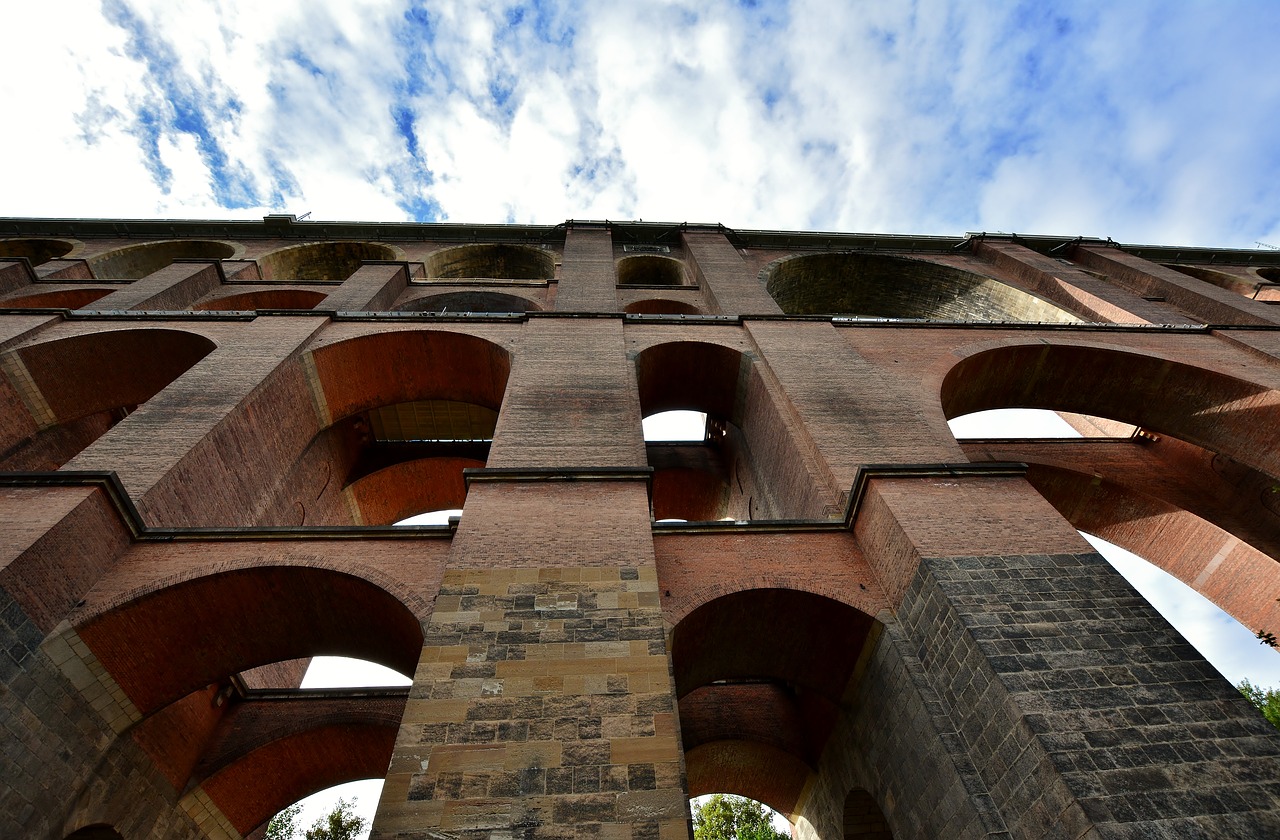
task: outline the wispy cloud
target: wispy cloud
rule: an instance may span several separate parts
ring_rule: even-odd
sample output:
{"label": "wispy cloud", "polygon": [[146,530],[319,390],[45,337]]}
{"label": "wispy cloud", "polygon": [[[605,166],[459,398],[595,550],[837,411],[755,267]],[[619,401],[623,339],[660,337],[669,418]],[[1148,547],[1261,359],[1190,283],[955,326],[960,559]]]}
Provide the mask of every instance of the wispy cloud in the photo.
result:
{"label": "wispy cloud", "polygon": [[[1148,3],[840,3],[833,0],[600,3],[493,0],[164,3],[157,0],[108,0],[70,16],[27,4],[0,11],[7,31],[32,34],[0,57],[0,93],[10,112],[39,115],[40,136],[6,136],[6,213],[219,215],[312,210],[314,217],[549,222],[569,217],[690,219],[743,226],[958,233],[971,228],[1110,236],[1123,240],[1238,245],[1280,239],[1280,211],[1271,195],[1280,170],[1280,75],[1273,72],[1268,34],[1280,28],[1280,7],[1261,2],[1218,7]],[[31,66],[42,67],[41,86],[26,86]]]}

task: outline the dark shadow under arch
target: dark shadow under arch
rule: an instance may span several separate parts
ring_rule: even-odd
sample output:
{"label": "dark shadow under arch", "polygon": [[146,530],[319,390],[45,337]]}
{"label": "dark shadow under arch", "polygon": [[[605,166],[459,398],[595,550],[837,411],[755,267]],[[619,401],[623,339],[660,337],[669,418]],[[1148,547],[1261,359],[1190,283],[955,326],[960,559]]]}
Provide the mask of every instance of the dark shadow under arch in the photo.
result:
{"label": "dark shadow under arch", "polygon": [[37,238],[0,239],[0,260],[19,258],[26,258],[33,267],[41,265],[53,259],[61,258],[73,250],[74,243],[59,239]]}
{"label": "dark shadow under arch", "polygon": [[532,311],[540,311],[541,307],[536,303],[521,296],[487,291],[459,291],[416,298],[396,307],[397,311],[449,313],[522,313]]}
{"label": "dark shadow under arch", "polygon": [[687,302],[660,298],[651,298],[627,304],[624,308],[624,312],[634,314],[679,315],[698,315],[704,313],[696,306]]}
{"label": "dark shadow under arch", "polygon": [[10,298],[0,301],[0,308],[47,308],[76,309],[85,308],[86,305],[111,293],[113,289],[69,289],[34,293]]}
{"label": "dark shadow under arch", "polygon": [[299,289],[281,289],[279,290],[263,290],[233,294],[215,298],[198,303],[191,308],[195,310],[238,310],[283,309],[308,310],[313,308],[326,298],[327,294],[321,292]]}
{"label": "dark shadow under arch", "polygon": [[622,258],[617,263],[617,284],[622,285],[663,286],[686,286],[683,262],[673,258],[653,255],[637,255]]}
{"label": "dark shadow under arch", "polygon": [[206,260],[230,259],[235,253],[235,247],[227,242],[202,240],[172,240],[167,241],[144,243],[117,248],[91,257],[87,260],[95,277],[103,279],[139,279],[166,267],[177,259]]}

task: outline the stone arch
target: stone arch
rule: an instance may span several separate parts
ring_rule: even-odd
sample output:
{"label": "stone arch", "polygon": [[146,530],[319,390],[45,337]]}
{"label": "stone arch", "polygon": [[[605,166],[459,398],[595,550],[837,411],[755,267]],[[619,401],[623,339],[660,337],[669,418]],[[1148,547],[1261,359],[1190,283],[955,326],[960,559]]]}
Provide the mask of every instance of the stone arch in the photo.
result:
{"label": "stone arch", "polygon": [[441,249],[429,254],[425,261],[428,279],[451,279],[474,278],[520,280],[550,280],[555,278],[555,256],[551,251],[533,246],[501,243],[463,245]]}
{"label": "stone arch", "polygon": [[1275,445],[1280,423],[1280,392],[1272,383],[1250,380],[1151,353],[1111,347],[1070,343],[1006,344],[976,352],[951,365],[941,384],[940,400],[947,419],[992,408],[1039,408],[1094,416],[1130,424],[1183,440],[1233,459],[1270,476],[1280,476],[1280,447]]}
{"label": "stone arch", "polygon": [[64,239],[42,238],[15,238],[0,240],[0,260],[19,258],[25,258],[33,267],[41,265],[51,260],[64,257],[76,248],[76,243]]}
{"label": "stone arch", "polygon": [[618,260],[616,268],[618,285],[664,286],[687,286],[684,265],[680,260],[669,257],[654,255],[633,255]]}
{"label": "stone arch", "polygon": [[312,290],[298,289],[267,289],[227,295],[205,300],[193,306],[192,310],[217,310],[221,311],[234,310],[284,309],[308,310],[312,309],[326,298],[325,293]]}
{"label": "stone arch", "polygon": [[760,279],[785,313],[796,315],[848,315],[884,318],[1073,323],[1080,319],[1039,297],[982,275],[942,263],[871,252],[838,252],[790,256],[772,262],[761,272]]}
{"label": "stone arch", "polygon": [[146,586],[100,607],[76,621],[79,636],[141,714],[147,716],[192,693],[226,680],[230,675],[270,663],[324,654],[366,659],[408,675],[413,673],[422,645],[422,619],[394,590],[375,576],[308,565],[275,563],[181,575],[176,579]]}
{"label": "stone arch", "polygon": [[39,308],[78,309],[111,293],[114,289],[106,288],[84,288],[80,289],[62,289],[54,291],[45,291],[8,298],[0,301],[0,308]]}
{"label": "stone arch", "polygon": [[396,311],[433,312],[444,313],[522,313],[532,311],[540,311],[541,307],[535,302],[519,295],[487,291],[458,291],[415,298],[396,307]]}
{"label": "stone arch", "polygon": [[[875,619],[839,601],[797,590],[779,588],[736,591],[703,604],[680,620],[672,631],[671,654],[691,795],[721,791],[749,796],[786,815],[794,815],[803,790],[809,784],[840,713],[840,705],[864,648],[874,639]],[[829,644],[814,646],[813,638],[825,638]]]}
{"label": "stone arch", "polygon": [[230,259],[237,254],[237,247],[228,242],[207,240],[170,240],[130,245],[114,249],[89,257],[87,261],[94,276],[101,279],[140,279],[161,269],[180,259],[203,260],[217,260]]}
{"label": "stone arch", "polygon": [[256,259],[262,280],[271,280],[299,282],[308,281],[342,281],[354,274],[365,261],[391,261],[402,259],[402,252],[392,246],[375,242],[337,241],[286,246],[269,252]]}
{"label": "stone arch", "polygon": [[420,510],[463,507],[463,469],[485,464],[511,368],[510,352],[494,342],[455,330],[400,330],[365,335],[316,348],[304,362],[323,413],[314,433],[278,484],[261,524],[350,524],[391,524]]}
{"label": "stone arch", "polygon": [[682,301],[663,298],[648,298],[627,304],[624,308],[624,312],[632,314],[687,315],[697,315],[704,314],[700,308],[692,304]]}
{"label": "stone arch", "polygon": [[50,470],[60,467],[148,399],[186,372],[215,348],[214,342],[201,335],[173,329],[132,328],[100,331],[30,344],[0,355],[0,364],[5,374],[0,390],[7,393],[8,410],[0,416],[0,467],[11,470]]}
{"label": "stone arch", "polygon": [[794,463],[804,463],[760,368],[747,353],[717,343],[681,341],[652,345],[634,357],[642,418],[672,410],[691,410],[707,413],[708,435],[702,442],[676,444],[658,443],[648,444],[649,462],[656,470],[653,483],[654,511],[656,518],[692,519],[681,512],[712,519],[772,519],[822,515],[815,483],[799,476]]}

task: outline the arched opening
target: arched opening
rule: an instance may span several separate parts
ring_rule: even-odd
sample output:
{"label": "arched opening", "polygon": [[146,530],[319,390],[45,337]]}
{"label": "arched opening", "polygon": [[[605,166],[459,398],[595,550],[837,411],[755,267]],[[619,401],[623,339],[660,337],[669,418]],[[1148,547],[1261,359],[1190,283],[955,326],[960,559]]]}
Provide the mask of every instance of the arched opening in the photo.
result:
{"label": "arched opening", "polygon": [[396,307],[397,311],[431,312],[443,314],[454,313],[521,313],[541,310],[536,303],[520,296],[495,292],[477,291],[460,291],[413,299]]}
{"label": "arched opening", "polygon": [[[727,792],[755,799],[784,815],[793,815],[801,794],[811,779],[839,715],[840,703],[855,672],[856,664],[873,631],[874,619],[851,606],[815,594],[786,589],[754,589],[724,595],[695,608],[677,624],[672,633],[672,659],[690,795]],[[826,640],[823,645],[813,645],[815,637]]]}
{"label": "arched opening", "polygon": [[800,517],[821,510],[811,482],[794,480],[794,463],[802,460],[752,358],[732,348],[701,342],[675,342],[646,348],[635,357],[642,418],[682,409],[706,414],[705,433],[700,439],[647,443],[648,462],[655,470],[653,481],[653,511],[655,519],[682,519],[692,521],[770,519]]}
{"label": "arched opening", "polygon": [[624,309],[625,313],[636,314],[675,315],[695,315],[704,314],[698,307],[686,302],[659,298],[652,298],[629,303]]}
{"label": "arched opening", "polygon": [[232,310],[285,309],[306,310],[312,309],[327,296],[323,293],[314,291],[297,289],[281,289],[279,290],[263,290],[223,296],[197,303],[192,309],[197,310],[227,311]]}
{"label": "arched opening", "polygon": [[637,255],[623,258],[617,262],[617,284],[622,285],[651,286],[686,286],[684,266],[679,260],[668,257],[652,255]]}
{"label": "arched opening", "polygon": [[27,345],[0,356],[0,366],[4,373],[3,389],[12,408],[0,417],[0,468],[8,470],[46,471],[61,467],[214,349],[213,342],[201,336],[171,329],[129,329],[98,332]]}
{"label": "arched opening", "polygon": [[463,245],[439,250],[430,254],[425,261],[428,279],[463,279],[552,280],[555,275],[555,257],[551,251],[525,245],[495,243]]}
{"label": "arched opening", "polygon": [[1090,437],[1123,438],[1132,437],[1138,430],[1136,426],[1089,415],[1055,412],[1044,409],[1007,408],[985,410],[951,418],[948,423],[951,432],[958,440],[969,439],[1067,438]]}
{"label": "arched opening", "polygon": [[86,617],[76,629],[80,637],[142,715],[147,716],[195,692],[225,681],[229,676],[267,664],[323,655],[350,657],[375,662],[409,677],[414,671],[421,651],[422,633],[419,617],[396,595],[364,576],[330,569],[295,565],[260,565],[196,576],[144,590],[117,605]]}
{"label": "arched opening", "polygon": [[113,289],[65,289],[17,296],[0,301],[0,308],[43,308],[78,309],[111,293]]}
{"label": "arched opening", "polygon": [[875,253],[843,252],[786,257],[771,264],[760,274],[766,288],[785,313],[800,315],[845,315],[883,318],[1072,323],[1081,319],[1036,296],[984,276],[955,267],[927,261]]}
{"label": "arched opening", "polygon": [[390,246],[372,242],[327,242],[291,246],[272,251],[257,259],[261,279],[269,280],[299,282],[318,281],[343,281],[356,272],[365,261],[391,261],[399,259],[399,252]]}
{"label": "arched opening", "polygon": [[318,348],[311,358],[316,374],[315,385],[332,419],[323,423],[278,485],[262,521],[266,524],[347,524],[391,524],[423,511],[463,508],[466,492],[463,470],[485,466],[510,372],[508,351],[488,341],[461,333],[441,331],[398,331],[361,337]]}
{"label": "arched opening", "polygon": [[139,279],[162,269],[179,259],[204,260],[220,260],[232,258],[236,250],[234,246],[226,242],[194,240],[174,240],[168,241],[145,243],[114,249],[87,259],[94,276],[101,279]]}
{"label": "arched opening", "polygon": [[448,525],[451,519],[460,518],[463,512],[463,508],[448,508],[418,513],[395,522],[394,525],[407,527],[416,526],[433,526]]}
{"label": "arched opening", "polygon": [[1280,283],[1280,268],[1261,268],[1257,269],[1257,275],[1269,283]]}
{"label": "arched opening", "polygon": [[74,243],[57,239],[30,238],[0,239],[0,260],[19,258],[26,258],[33,267],[41,265],[53,259],[61,258],[73,250]]}
{"label": "arched opening", "polygon": [[892,840],[892,834],[883,813],[869,792],[860,788],[854,788],[846,797],[843,809],[843,840]]}

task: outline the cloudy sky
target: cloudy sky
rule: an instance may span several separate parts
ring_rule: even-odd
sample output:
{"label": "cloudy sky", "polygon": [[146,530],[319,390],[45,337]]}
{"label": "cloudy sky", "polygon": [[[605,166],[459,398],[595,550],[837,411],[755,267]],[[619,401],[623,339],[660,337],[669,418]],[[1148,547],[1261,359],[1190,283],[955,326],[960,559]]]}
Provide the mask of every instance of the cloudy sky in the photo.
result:
{"label": "cloudy sky", "polygon": [[1273,2],[882,2],[741,0],[737,2],[453,2],[273,0],[69,0],[0,6],[0,102],[10,122],[0,141],[4,178],[0,215],[168,217],[259,217],[268,212],[311,213],[314,219],[558,222],[568,218],[634,218],[720,222],[733,227],[956,234],[971,230],[1111,236],[1121,241],[1242,246],[1280,243],[1280,84],[1273,39],[1280,26],[1280,5]]}

